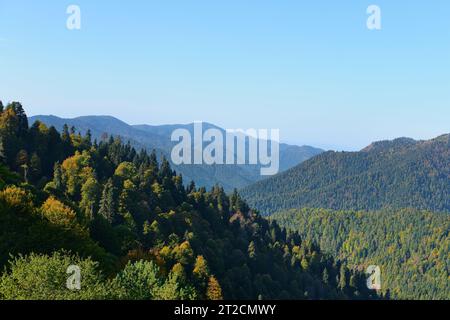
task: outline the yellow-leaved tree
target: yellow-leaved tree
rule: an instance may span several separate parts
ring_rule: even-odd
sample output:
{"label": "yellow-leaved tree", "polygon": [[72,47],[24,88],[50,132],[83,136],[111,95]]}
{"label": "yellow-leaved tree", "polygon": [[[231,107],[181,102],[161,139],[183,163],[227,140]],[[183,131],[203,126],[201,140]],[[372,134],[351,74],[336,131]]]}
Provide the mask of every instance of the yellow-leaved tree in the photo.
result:
{"label": "yellow-leaved tree", "polygon": [[41,207],[41,213],[47,220],[53,224],[65,227],[70,227],[76,225],[76,213],[72,209],[61,202],[52,196],[50,196],[43,204]]}
{"label": "yellow-leaved tree", "polygon": [[207,299],[212,300],[223,300],[222,291],[220,284],[214,276],[211,276],[209,279],[206,296],[207,294]]}

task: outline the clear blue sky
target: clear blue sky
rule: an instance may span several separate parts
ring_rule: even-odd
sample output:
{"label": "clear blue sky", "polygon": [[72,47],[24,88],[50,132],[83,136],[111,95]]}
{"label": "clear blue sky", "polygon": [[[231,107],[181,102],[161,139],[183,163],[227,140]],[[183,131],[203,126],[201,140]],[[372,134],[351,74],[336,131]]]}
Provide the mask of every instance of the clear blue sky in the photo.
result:
{"label": "clear blue sky", "polygon": [[[446,0],[301,1],[297,0],[188,0],[111,1],[0,0],[0,99],[22,101],[29,115],[50,114],[67,117],[91,114],[106,114],[115,116],[131,124],[185,123],[200,120],[212,122],[226,128],[280,128],[282,141],[328,148],[351,150],[360,149],[372,141],[403,136],[425,139],[450,131],[450,1]],[[379,5],[382,11],[382,31],[371,31],[366,28],[366,8],[371,4]],[[82,28],[78,31],[66,30],[66,9],[69,4],[78,4],[81,9]]]}

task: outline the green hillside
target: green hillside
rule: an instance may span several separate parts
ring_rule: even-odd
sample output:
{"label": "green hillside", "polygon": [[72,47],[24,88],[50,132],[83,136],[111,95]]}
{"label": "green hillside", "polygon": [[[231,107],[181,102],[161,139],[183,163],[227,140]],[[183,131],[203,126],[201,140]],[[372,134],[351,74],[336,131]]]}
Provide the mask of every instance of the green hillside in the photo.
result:
{"label": "green hillside", "polygon": [[360,152],[325,152],[287,171],[271,178],[261,181],[243,189],[241,193],[251,206],[258,209],[263,214],[270,214],[283,209],[307,207],[336,209],[367,210],[377,210],[385,207],[400,208],[414,208],[435,211],[450,211],[450,135],[446,134],[428,141],[416,141],[404,138],[374,143]]}
{"label": "green hillside", "polygon": [[[67,127],[60,133],[54,128],[36,121],[30,128],[22,104],[14,102],[5,107],[0,102],[0,271],[0,299],[228,299],[358,299],[377,298],[376,293],[367,289],[363,273],[350,270],[340,262],[323,253],[315,244],[305,241],[296,232],[288,232],[252,211],[236,192],[228,196],[219,185],[209,191],[192,183],[184,183],[182,177],[174,172],[166,159],[158,160],[155,153],[138,152],[129,145],[111,137],[99,143],[93,142],[90,135],[83,136],[69,131]],[[67,268],[71,264],[80,267],[82,283],[80,292],[66,289]]]}
{"label": "green hillside", "polygon": [[345,262],[349,267],[362,270],[369,265],[377,265],[381,267],[382,290],[384,294],[390,291],[390,297],[396,299],[450,299],[450,215],[446,213],[436,213],[411,209],[375,211],[371,212],[337,211],[318,209],[293,209],[280,213],[276,213],[271,218],[282,226],[294,231],[298,231],[302,237],[318,243],[324,251]]}

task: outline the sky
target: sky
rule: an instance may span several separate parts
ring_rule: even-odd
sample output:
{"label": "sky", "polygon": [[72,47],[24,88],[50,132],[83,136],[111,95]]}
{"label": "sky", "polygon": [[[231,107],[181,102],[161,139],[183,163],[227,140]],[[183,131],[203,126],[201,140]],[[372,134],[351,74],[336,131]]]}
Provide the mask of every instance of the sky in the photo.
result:
{"label": "sky", "polygon": [[[338,150],[358,150],[374,141],[406,136],[418,139],[429,139],[450,131],[450,0],[370,0],[318,0],[312,1],[290,0],[168,0],[124,1],[84,0],[62,1],[0,0],[0,101],[22,101],[28,115],[49,114],[65,117],[88,115],[111,115],[131,124],[168,124],[207,121],[229,129],[237,128],[280,129],[281,141]],[[81,11],[81,30],[67,30],[67,7],[72,4],[78,5]],[[381,30],[369,30],[365,24],[369,16],[366,11],[369,5],[377,5],[381,10]]]}

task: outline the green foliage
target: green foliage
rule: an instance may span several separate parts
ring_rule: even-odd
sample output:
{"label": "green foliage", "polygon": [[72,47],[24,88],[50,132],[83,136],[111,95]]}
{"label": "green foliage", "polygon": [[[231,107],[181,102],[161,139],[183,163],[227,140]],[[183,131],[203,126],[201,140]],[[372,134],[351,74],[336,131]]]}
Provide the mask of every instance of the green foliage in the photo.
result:
{"label": "green foliage", "polygon": [[8,169],[6,166],[0,163],[0,190],[4,188],[9,184],[13,184],[18,182],[19,180],[19,178],[17,174],[15,174],[9,170]]}
{"label": "green foliage", "polygon": [[116,276],[114,285],[120,290],[115,291],[119,294],[119,298],[129,300],[148,300],[158,298],[158,291],[162,284],[159,268],[152,262],[141,260],[134,263],[129,262],[121,272]]}
{"label": "green foliage", "polygon": [[[33,253],[28,256],[19,256],[11,261],[7,271],[4,272],[0,278],[0,300],[81,300],[104,299],[110,298],[109,287],[105,284],[105,280],[100,271],[97,263],[89,259],[81,259],[78,257],[59,252],[55,252],[51,256],[39,255]],[[68,276],[67,270],[70,265],[75,265],[79,267],[81,271],[81,290],[69,290],[66,285]]]}
{"label": "green foliage", "polygon": [[[0,190],[0,266],[4,266],[12,255],[16,257],[9,270],[5,270],[2,276],[5,288],[2,294],[7,299],[35,297],[40,299],[71,298],[156,299],[256,299],[261,296],[267,299],[321,299],[376,298],[376,294],[357,281],[352,281],[343,289],[338,284],[341,263],[324,253],[311,242],[303,241],[297,233],[288,233],[273,222],[269,222],[251,209],[235,190],[229,197],[221,186],[216,186],[209,192],[190,183],[186,188],[183,179],[172,170],[168,161],[164,158],[159,165],[155,153],[139,152],[117,138],[92,143],[89,136],[84,137],[65,126],[61,134],[38,123],[29,128],[20,119],[25,114],[16,107],[5,108],[0,118],[0,140],[8,146],[18,143],[10,132],[20,133],[20,148],[13,148],[6,153],[9,170],[1,170],[4,190]],[[92,291],[71,295],[61,291],[61,266],[74,259],[84,264],[92,276]],[[58,279],[33,295],[24,283],[34,274],[33,284],[40,285],[54,276]],[[10,155],[19,156],[20,163],[32,168],[33,175],[25,174],[15,161],[10,163]],[[9,171],[21,173],[22,183],[11,181]],[[52,253],[64,249],[80,257],[79,261],[70,255]],[[112,280],[105,280],[96,273],[97,268]],[[347,275],[357,277],[359,272],[350,270]],[[19,282],[14,281],[16,273],[22,275]],[[104,293],[102,287],[111,288],[111,292]],[[30,159],[24,154],[37,156]]]}
{"label": "green foliage", "polygon": [[129,162],[122,162],[116,169],[114,174],[119,177],[125,180],[132,180],[135,176],[136,178],[137,170],[134,164]]}
{"label": "green foliage", "polygon": [[180,281],[178,277],[173,274],[169,274],[169,276],[159,289],[155,300],[195,300],[197,297],[195,290],[191,285],[182,285],[183,281]]}
{"label": "green foliage", "polygon": [[92,240],[88,237],[89,236],[73,223],[73,212],[65,206],[55,200],[53,200],[42,208],[33,207],[31,196],[24,189],[16,187],[9,187],[0,192],[0,268],[2,268],[12,255],[35,253],[50,253],[56,250],[63,249],[73,251],[83,257],[91,257],[102,264],[104,269],[108,271],[114,270],[113,263],[114,259],[108,254]]}
{"label": "green foliage", "polygon": [[100,186],[98,182],[93,175],[89,176],[81,187],[81,200],[79,205],[81,210],[84,214],[84,218],[89,221],[93,219],[95,214],[98,210],[99,197],[100,191]]}
{"label": "green foliage", "polygon": [[[382,293],[392,298],[407,299],[450,299],[450,280],[449,276],[450,262],[449,258],[450,246],[450,216],[446,213],[438,213],[408,209],[386,209],[382,211],[365,212],[343,211],[335,211],[320,209],[305,209],[293,210],[275,214],[271,218],[291,230],[298,231],[303,237],[319,244],[322,249],[344,262],[346,266],[363,271],[370,265],[379,265],[382,271]],[[339,288],[345,288],[350,279],[342,267]]]}

